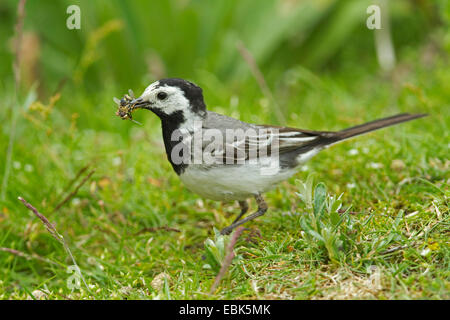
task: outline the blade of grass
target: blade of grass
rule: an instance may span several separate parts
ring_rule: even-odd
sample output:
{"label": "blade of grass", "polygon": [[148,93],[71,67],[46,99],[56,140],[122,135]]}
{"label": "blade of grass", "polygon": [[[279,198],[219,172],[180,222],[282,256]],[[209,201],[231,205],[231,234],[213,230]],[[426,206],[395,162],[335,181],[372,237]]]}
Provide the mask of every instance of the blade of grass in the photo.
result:
{"label": "blade of grass", "polygon": [[20,74],[21,51],[23,30],[23,25],[25,17],[25,8],[26,0],[20,0],[18,4],[17,15],[17,20],[15,28],[16,35],[15,38],[15,48],[14,52],[15,56],[13,67],[15,82],[14,88],[15,92],[13,106],[12,118],[11,123],[11,127],[6,155],[6,159],[5,168],[1,189],[0,200],[5,200],[6,189],[8,185],[12,159],[12,154],[14,143],[17,120],[18,99],[20,82],[21,79]]}
{"label": "blade of grass", "polygon": [[286,124],[286,118],[281,110],[272,93],[268,86],[263,74],[252,55],[247,49],[244,45],[242,41],[238,41],[236,45],[239,52],[245,61],[248,65],[262,92],[272,103],[274,107],[276,117],[279,123],[283,125]]}

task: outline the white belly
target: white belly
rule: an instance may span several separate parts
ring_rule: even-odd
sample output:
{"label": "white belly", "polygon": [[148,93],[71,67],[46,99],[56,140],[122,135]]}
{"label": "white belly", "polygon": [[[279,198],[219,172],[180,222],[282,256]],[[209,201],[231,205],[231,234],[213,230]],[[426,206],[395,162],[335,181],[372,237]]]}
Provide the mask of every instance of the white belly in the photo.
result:
{"label": "white belly", "polygon": [[259,193],[265,192],[271,189],[281,182],[292,176],[296,171],[294,168],[290,169],[284,169],[275,174],[262,174],[260,166],[246,164],[241,166],[233,165],[214,167],[206,170],[197,165],[190,165],[180,176],[180,178],[189,190],[198,194],[203,197],[215,200],[225,201],[238,200],[245,200]]}
{"label": "white belly", "polygon": [[[248,163],[241,165],[221,165],[215,166],[205,169],[205,165],[199,165],[191,164],[179,177],[189,190],[205,198],[221,201],[244,200],[274,188],[277,184],[289,178],[295,174],[297,170],[296,168],[290,168],[278,169],[278,165],[276,165],[277,171],[270,171],[269,168],[261,169],[261,165],[254,165]],[[303,164],[319,152],[322,148],[317,148],[303,154],[298,155],[296,159],[297,165]]]}

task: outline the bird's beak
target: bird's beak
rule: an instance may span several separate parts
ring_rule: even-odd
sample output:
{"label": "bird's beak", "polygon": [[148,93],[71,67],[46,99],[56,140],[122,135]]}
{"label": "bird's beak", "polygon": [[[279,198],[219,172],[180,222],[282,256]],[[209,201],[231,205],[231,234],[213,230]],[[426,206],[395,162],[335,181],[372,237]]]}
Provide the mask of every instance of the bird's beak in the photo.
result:
{"label": "bird's beak", "polygon": [[142,98],[138,98],[133,100],[129,104],[134,107],[131,108],[136,109],[141,108],[145,109],[149,109],[150,103],[146,101],[145,102]]}
{"label": "bird's beak", "polygon": [[152,110],[151,106],[154,104],[141,98],[138,98],[133,100],[129,104],[133,106],[133,109],[140,109],[138,108]]}

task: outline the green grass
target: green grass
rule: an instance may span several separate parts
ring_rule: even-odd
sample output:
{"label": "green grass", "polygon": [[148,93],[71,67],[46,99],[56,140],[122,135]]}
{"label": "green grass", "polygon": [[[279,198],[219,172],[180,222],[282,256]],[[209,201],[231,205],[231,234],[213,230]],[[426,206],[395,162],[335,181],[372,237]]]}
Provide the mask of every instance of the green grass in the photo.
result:
{"label": "green grass", "polygon": [[[139,110],[133,115],[143,126],[116,118],[112,96],[121,97],[133,83],[136,95],[141,92],[151,77],[131,77],[122,62],[139,64],[125,54],[134,51],[112,50],[80,75],[82,83],[69,82],[60,93],[61,97],[50,107],[50,94],[42,94],[37,87],[23,86],[15,108],[12,76],[4,77],[0,85],[3,106],[0,111],[0,179],[8,168],[10,172],[4,199],[0,199],[0,247],[19,251],[27,257],[0,250],[0,299],[23,299],[42,296],[51,299],[450,299],[450,275],[448,187],[449,178],[450,42],[447,32],[437,29],[429,43],[440,43],[438,50],[432,45],[403,46],[399,52],[399,63],[391,77],[378,73],[372,46],[361,31],[356,36],[370,53],[352,46],[339,50],[333,43],[334,61],[325,68],[324,57],[330,54],[321,44],[335,20],[331,18],[317,38],[310,35],[305,43],[317,44],[320,55],[305,51],[305,59],[319,68],[305,68],[298,65],[295,45],[284,41],[284,31],[274,30],[283,39],[271,38],[270,49],[257,42],[249,45],[265,66],[263,70],[289,126],[320,130],[336,130],[400,112],[427,112],[428,117],[376,132],[342,143],[322,152],[301,168],[295,176],[265,195],[270,210],[248,225],[235,247],[236,257],[216,291],[209,294],[224,253],[211,247],[223,247],[213,232],[230,224],[239,210],[236,203],[225,204],[203,199],[185,189],[166,160],[158,119],[151,113]],[[221,30],[230,24],[226,15],[215,31],[218,36],[202,35],[215,40],[200,50],[208,59],[191,71],[186,61],[201,54],[190,47],[186,60],[176,62],[168,74],[186,76],[203,87],[208,109],[255,123],[277,123],[277,117],[269,100],[262,95],[255,81],[250,77],[227,78],[226,71],[231,63],[233,73],[242,75],[246,69],[232,46],[226,47],[233,59],[219,49],[218,39],[234,39]],[[16,199],[22,196],[48,218],[68,243],[89,287],[72,290],[67,285],[74,279],[67,269],[72,263],[62,245],[50,235],[41,222]],[[57,45],[45,48],[46,90],[52,92],[64,71],[73,77],[75,61],[57,55]],[[95,169],[95,173],[66,204],[54,212],[55,208],[90,171]],[[10,167],[6,168],[7,148],[14,116],[17,123]],[[104,19],[114,9],[132,17],[135,8],[106,6]],[[106,53],[125,33],[97,45]],[[194,12],[188,11],[174,18],[183,26]],[[322,198],[331,203],[330,197],[343,203],[338,213],[338,205],[321,207]],[[168,46],[165,60],[175,62],[174,49]],[[154,35],[157,45],[164,47],[164,35]],[[302,188],[310,173],[314,173],[314,183]],[[74,51],[68,44],[64,52],[69,58]],[[87,166],[87,170],[75,181],[78,171]],[[64,34],[55,34],[53,41],[64,38]],[[127,24],[127,28],[139,28],[139,19],[135,25]],[[345,38],[347,30],[335,30]],[[342,4],[341,12],[352,11]],[[252,39],[252,29],[244,32]],[[311,194],[311,204],[304,192]],[[52,27],[53,20],[42,32]],[[207,255],[209,249],[217,254]]]}
{"label": "green grass", "polygon": [[[215,293],[208,296],[216,272],[204,268],[205,240],[213,237],[213,227],[222,228],[231,222],[238,209],[236,204],[225,205],[202,199],[186,190],[166,161],[157,118],[149,113],[141,112],[135,114],[144,127],[116,118],[110,98],[122,92],[107,91],[93,98],[65,91],[47,118],[25,106],[19,110],[11,176],[0,216],[1,226],[0,246],[50,259],[54,264],[0,252],[0,298],[26,298],[30,292],[41,289],[49,293],[49,298],[71,298],[122,299],[170,298],[174,299],[223,298],[239,299],[326,298],[422,298],[449,299],[448,130],[448,91],[444,87],[450,80],[449,65],[443,63],[432,71],[415,70],[395,92],[377,76],[370,76],[357,82],[358,88],[374,88],[363,91],[345,87],[330,79],[318,77],[319,84],[303,92],[304,103],[298,104],[297,89],[302,92],[301,82],[290,87],[292,102],[285,106],[293,111],[289,125],[318,129],[336,129],[379,117],[405,111],[430,113],[429,117],[352,140],[323,152],[311,161],[293,178],[266,195],[270,209],[266,215],[247,225],[254,233],[245,232],[235,248],[239,256]],[[330,194],[341,197],[343,208],[348,210],[338,231],[345,234],[346,248],[339,251],[338,259],[332,259],[319,241],[306,233],[300,217],[312,212],[296,194],[295,179],[305,180],[309,172],[315,172],[316,181],[324,181]],[[68,242],[90,287],[90,293],[84,288],[71,292],[66,285],[66,267],[71,264],[63,248],[45,229],[41,222],[16,200],[20,194],[49,218]],[[211,110],[223,111],[251,122],[270,122],[272,113],[253,113],[249,106],[256,106],[261,98],[256,90],[240,94],[239,105],[227,107],[227,99],[221,100],[222,107],[210,102]],[[96,170],[93,178],[80,189],[77,195],[56,212],[51,212],[64,195],[64,190],[80,169],[88,164]],[[167,275],[166,285],[152,287],[151,282],[162,273]],[[175,228],[181,232],[161,230],[145,232],[145,228],[160,226]],[[3,130],[1,142],[6,145],[8,130]],[[206,98],[212,101],[212,88],[206,91]],[[72,116],[67,110],[77,110],[78,118]],[[2,114],[2,121],[7,128],[7,115]],[[390,253],[385,252],[398,246],[403,248]],[[375,267],[379,274],[375,284]],[[426,72],[426,82],[420,77]],[[262,237],[254,236],[257,229]],[[294,113],[298,105],[303,107]]]}

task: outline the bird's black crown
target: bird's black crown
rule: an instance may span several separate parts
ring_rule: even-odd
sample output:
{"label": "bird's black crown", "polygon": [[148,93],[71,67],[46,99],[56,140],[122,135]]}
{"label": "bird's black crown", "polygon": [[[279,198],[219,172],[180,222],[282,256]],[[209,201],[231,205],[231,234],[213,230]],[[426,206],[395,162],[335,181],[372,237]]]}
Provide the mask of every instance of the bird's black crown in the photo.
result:
{"label": "bird's black crown", "polygon": [[189,101],[193,112],[202,114],[206,111],[206,107],[203,96],[202,89],[195,84],[189,81],[183,79],[177,78],[167,78],[159,80],[159,86],[175,86],[179,88],[183,91],[185,96]]}

